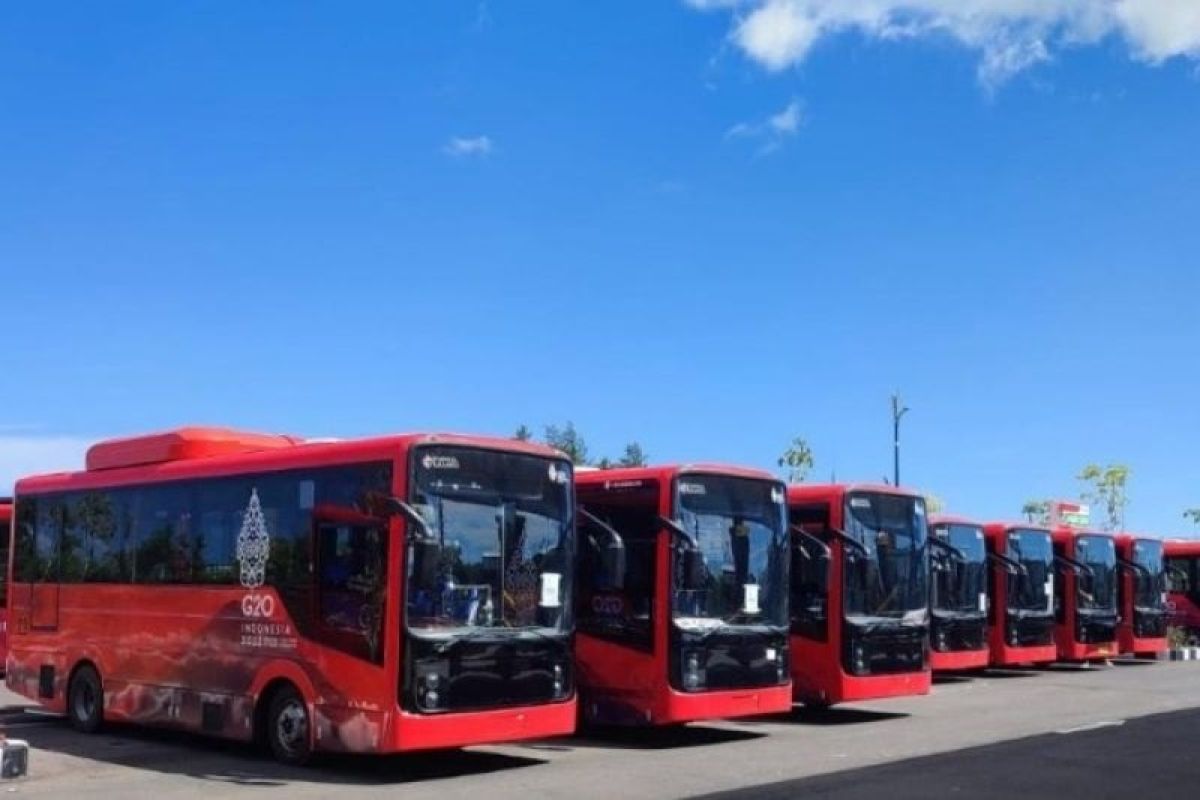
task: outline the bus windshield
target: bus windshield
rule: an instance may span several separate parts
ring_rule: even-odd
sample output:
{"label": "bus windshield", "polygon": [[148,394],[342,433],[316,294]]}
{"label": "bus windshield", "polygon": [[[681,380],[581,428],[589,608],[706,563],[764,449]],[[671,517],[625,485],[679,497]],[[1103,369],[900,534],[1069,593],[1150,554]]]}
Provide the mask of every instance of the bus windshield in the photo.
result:
{"label": "bus windshield", "polygon": [[847,548],[845,563],[845,613],[847,617],[883,617],[924,624],[927,618],[928,594],[927,526],[924,500],[918,497],[858,492],[848,495],[845,509],[846,533],[863,548]]}
{"label": "bus windshield", "polygon": [[1015,613],[1048,614],[1053,612],[1054,592],[1053,553],[1050,533],[1040,530],[1017,529],[1009,532],[1007,538],[1008,556],[1021,564],[1021,570],[1015,574],[1010,572],[1007,577],[1007,596],[1008,610]]}
{"label": "bus windshield", "polygon": [[[459,447],[415,448],[412,458],[410,502],[421,513],[436,544],[436,586],[422,586],[414,579],[415,559],[410,555],[407,603],[409,628],[427,634],[453,634],[472,629],[522,628],[568,630],[570,623],[574,555],[572,472],[569,462],[530,455]],[[410,535],[410,553],[417,547]]]}
{"label": "bus windshield", "polygon": [[1132,554],[1134,563],[1144,569],[1145,573],[1140,570],[1134,572],[1134,606],[1141,609],[1158,610],[1163,609],[1165,586],[1165,572],[1162,541],[1149,539],[1134,540]]}
{"label": "bus windshield", "polygon": [[703,584],[696,588],[686,587],[683,574],[684,563],[676,550],[674,577],[674,621],[682,630],[706,631],[732,624],[752,624],[782,627],[787,624],[788,569],[790,552],[785,523],[786,507],[784,486],[767,480],[726,476],[689,474],[681,477],[676,484],[676,506],[679,525],[695,538],[704,561]]}
{"label": "bus windshield", "polygon": [[976,525],[956,524],[938,525],[931,534],[954,548],[955,552],[948,552],[940,548],[931,549],[934,569],[932,576],[932,610],[938,614],[977,617],[986,613],[986,555],[982,528]]}
{"label": "bus windshield", "polygon": [[1115,612],[1117,607],[1116,596],[1116,557],[1114,540],[1110,536],[1088,535],[1079,535],[1075,545],[1075,555],[1077,560],[1089,568],[1090,572],[1077,577],[1078,609],[1082,611]]}

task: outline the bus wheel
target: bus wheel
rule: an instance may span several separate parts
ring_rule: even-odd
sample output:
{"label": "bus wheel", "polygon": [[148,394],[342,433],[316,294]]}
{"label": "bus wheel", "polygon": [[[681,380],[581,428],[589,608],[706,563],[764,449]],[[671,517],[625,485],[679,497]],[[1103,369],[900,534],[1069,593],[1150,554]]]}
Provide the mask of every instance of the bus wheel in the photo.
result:
{"label": "bus wheel", "polygon": [[85,733],[94,733],[99,729],[103,721],[103,690],[99,675],[92,666],[85,664],[76,669],[70,680],[68,687],[67,710],[70,723],[75,730]]}
{"label": "bus wheel", "polygon": [[311,758],[310,721],[308,710],[303,698],[297,690],[289,685],[280,687],[273,695],[268,708],[265,734],[273,754],[278,761],[291,765],[302,765]]}

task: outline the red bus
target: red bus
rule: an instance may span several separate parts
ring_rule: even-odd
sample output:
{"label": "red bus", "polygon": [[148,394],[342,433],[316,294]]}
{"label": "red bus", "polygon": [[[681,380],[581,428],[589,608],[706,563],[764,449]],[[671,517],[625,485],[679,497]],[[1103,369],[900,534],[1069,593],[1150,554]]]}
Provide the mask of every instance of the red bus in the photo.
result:
{"label": "red bus", "polygon": [[1057,660],[1069,662],[1104,660],[1117,654],[1118,593],[1117,589],[1118,577],[1115,542],[1112,535],[1056,526],[1052,534],[1056,564],[1055,601]]}
{"label": "red bus", "polygon": [[1181,632],[1186,641],[1192,644],[1200,644],[1200,539],[1171,539],[1164,542],[1166,575],[1169,590],[1167,604],[1168,624]]}
{"label": "red bus", "polygon": [[996,667],[1051,663],[1058,657],[1055,636],[1055,563],[1051,534],[1048,529],[1017,523],[989,523],[983,526],[992,567],[989,573],[989,636],[990,664]]}
{"label": "red bus", "polygon": [[96,444],[88,452],[85,472],[25,478],[17,483],[10,586],[9,688],[67,716],[76,729],[91,733],[107,719],[170,726],[240,740],[262,739],[284,763],[302,763],[315,751],[394,752],[566,734],[575,729],[576,709],[571,652],[574,545],[572,466],[560,453],[541,446],[481,437],[421,434],[311,444],[289,437],[192,428]]}
{"label": "red bus", "polygon": [[1118,587],[1119,608],[1118,643],[1120,653],[1152,658],[1167,650],[1166,584],[1163,540],[1157,538],[1143,537],[1123,532],[1115,537],[1120,573]]}
{"label": "red bus", "polygon": [[789,517],[794,547],[792,587],[792,638],[793,680],[796,699],[809,705],[822,706],[848,701],[928,693],[931,683],[927,641],[929,614],[927,526],[924,498],[890,486],[842,485],[793,485],[788,488]]}
{"label": "red bus", "polygon": [[0,566],[0,611],[0,669],[6,669],[8,629],[7,602],[8,576],[7,571],[12,511],[12,503],[11,498],[0,498]]}
{"label": "red bus", "polygon": [[576,650],[582,719],[586,722],[623,725],[655,725],[787,711],[792,707],[787,634],[789,546],[785,523],[785,486],[766,472],[719,465],[670,465],[580,472],[576,476],[581,541]]}
{"label": "red bus", "polygon": [[989,662],[988,629],[988,555],[982,526],[962,518],[942,515],[931,517],[929,524],[930,588],[930,666],[934,672],[985,668]]}

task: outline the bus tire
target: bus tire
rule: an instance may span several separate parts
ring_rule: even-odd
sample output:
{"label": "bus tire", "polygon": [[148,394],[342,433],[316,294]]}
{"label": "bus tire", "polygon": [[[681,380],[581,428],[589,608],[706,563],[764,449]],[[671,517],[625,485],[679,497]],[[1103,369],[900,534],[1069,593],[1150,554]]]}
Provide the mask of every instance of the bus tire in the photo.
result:
{"label": "bus tire", "polygon": [[308,762],[312,756],[311,733],[311,718],[303,696],[290,684],[284,684],[272,693],[266,715],[265,737],[273,755],[279,762],[298,767]]}
{"label": "bus tire", "polygon": [[104,698],[102,685],[99,674],[91,664],[83,664],[74,671],[68,683],[67,704],[67,713],[70,724],[77,731],[84,733],[96,733],[103,723],[103,706]]}

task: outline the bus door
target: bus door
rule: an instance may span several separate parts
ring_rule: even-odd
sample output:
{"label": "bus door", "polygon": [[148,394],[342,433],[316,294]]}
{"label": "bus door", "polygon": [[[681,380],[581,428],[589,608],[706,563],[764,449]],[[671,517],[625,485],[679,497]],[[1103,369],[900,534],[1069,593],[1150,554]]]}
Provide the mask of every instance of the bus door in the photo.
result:
{"label": "bus door", "polygon": [[9,586],[10,618],[9,622],[18,632],[52,632],[58,629],[59,603],[59,573],[62,520],[55,520],[56,524],[33,526],[31,517],[27,519],[18,519],[14,527],[17,544],[14,586]]}

